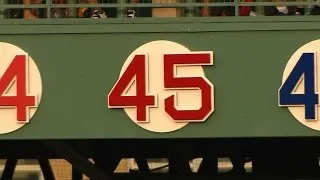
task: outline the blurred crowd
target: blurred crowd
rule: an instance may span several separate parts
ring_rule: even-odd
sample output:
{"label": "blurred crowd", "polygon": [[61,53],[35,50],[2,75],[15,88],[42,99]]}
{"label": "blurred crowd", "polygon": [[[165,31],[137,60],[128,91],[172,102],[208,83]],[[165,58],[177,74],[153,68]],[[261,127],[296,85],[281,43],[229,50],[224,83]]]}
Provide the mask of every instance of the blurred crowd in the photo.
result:
{"label": "blurred crowd", "polygon": [[[263,13],[256,11],[256,7],[252,6],[240,6],[238,12],[238,16],[288,16],[311,15],[320,15],[320,1],[318,5],[307,8],[303,6],[269,6],[263,7]],[[117,8],[77,8],[75,16],[78,18],[100,18],[117,17]],[[214,6],[216,7],[202,7],[198,8],[199,10],[198,16],[206,17],[211,16],[235,16],[235,7],[229,6],[221,7]],[[46,17],[46,9],[24,9],[22,10],[11,10],[10,14],[10,18],[22,18],[29,19],[42,18]],[[152,17],[152,8],[140,7],[142,8],[130,8],[126,9],[124,14],[127,18],[142,17]],[[65,8],[52,8],[50,13],[52,18],[66,18],[70,17],[69,13],[69,9]],[[12,0],[11,4],[46,4],[45,0]],[[224,2],[228,2],[232,3],[235,0],[199,0],[196,2],[208,3],[217,2],[219,3]],[[105,2],[100,2],[100,0],[79,0],[78,3],[92,4],[107,3]],[[152,0],[127,0],[127,3],[152,3]],[[53,4],[67,4],[67,0],[51,0]],[[271,2],[283,2],[287,0],[271,0]],[[108,3],[117,3],[116,0],[108,0],[107,4]],[[254,2],[254,0],[242,0],[242,2]],[[308,12],[305,10],[308,9]]]}

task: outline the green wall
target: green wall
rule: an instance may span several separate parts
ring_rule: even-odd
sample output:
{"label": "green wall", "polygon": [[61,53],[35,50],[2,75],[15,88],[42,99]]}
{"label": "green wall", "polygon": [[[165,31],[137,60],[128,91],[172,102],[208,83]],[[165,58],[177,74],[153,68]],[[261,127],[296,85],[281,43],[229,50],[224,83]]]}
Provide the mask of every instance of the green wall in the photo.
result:
{"label": "green wall", "polygon": [[[31,123],[12,133],[0,136],[0,139],[87,138],[174,138],[197,137],[263,137],[286,136],[319,136],[319,132],[310,129],[297,122],[287,109],[278,107],[277,92],[281,84],[282,74],[285,66],[291,55],[301,46],[313,40],[320,39],[320,20],[302,17],[295,19],[269,19],[265,18],[255,19],[234,19],[215,21],[207,19],[174,20],[165,20],[122,22],[101,22],[43,21],[15,23],[11,21],[3,22],[0,31],[0,41],[14,44],[22,48],[30,54],[36,62],[42,76],[43,92],[41,104]],[[214,51],[215,57],[215,66],[205,68],[206,75],[215,86],[215,111],[205,123],[189,124],[180,130],[169,133],[152,133],[134,124],[122,110],[107,109],[106,97],[117,79],[123,63],[130,53],[141,45],[154,40],[167,40],[179,43],[193,51],[202,50]]]}

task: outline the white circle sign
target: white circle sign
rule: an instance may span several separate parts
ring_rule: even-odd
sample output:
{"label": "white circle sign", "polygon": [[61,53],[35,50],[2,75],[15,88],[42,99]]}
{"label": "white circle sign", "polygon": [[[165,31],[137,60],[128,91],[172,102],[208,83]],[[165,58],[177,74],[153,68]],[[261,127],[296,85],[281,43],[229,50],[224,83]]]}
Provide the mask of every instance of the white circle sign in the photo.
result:
{"label": "white circle sign", "polygon": [[[192,53],[191,51],[182,45],[174,42],[161,40],[157,41],[152,41],[141,46],[132,52],[126,60],[121,71],[120,76],[121,78],[130,65],[135,57],[142,54],[147,56],[147,65],[146,91],[146,95],[153,95],[155,98],[156,106],[150,106],[147,111],[147,122],[137,122],[137,108],[131,107],[123,107],[126,113],[134,123],[147,130],[154,132],[171,132],[179,129],[187,125],[188,121],[176,121],[166,113],[165,106],[165,99],[172,95],[175,95],[175,108],[181,110],[197,110],[201,108],[203,98],[198,88],[177,88],[173,90],[169,90],[164,87],[164,55],[171,54],[188,54]],[[179,77],[201,77],[208,85],[211,89],[207,91],[210,98],[205,105],[211,108],[207,113],[205,117],[201,118],[200,121],[202,122],[214,111],[213,98],[213,86],[205,77],[203,69],[201,65],[195,65],[175,66],[174,76]],[[132,80],[132,84],[127,87],[125,94],[131,96],[135,96],[137,93],[136,82]],[[212,65],[213,57],[212,52],[208,52],[208,65]],[[199,122],[199,119],[195,121]]]}
{"label": "white circle sign", "polygon": [[[319,83],[320,63],[319,61],[320,57],[320,40],[316,40],[306,44],[301,47],[292,55],[287,64],[284,70],[282,81],[282,85],[279,90],[279,105],[287,107],[291,113],[299,122],[308,127],[312,129],[320,131],[320,123],[318,115],[320,114],[319,99],[315,96],[318,95],[319,97],[320,81]],[[281,93],[281,88],[284,88],[284,82],[290,82],[286,85],[292,89],[291,94],[287,95],[286,91]],[[288,104],[282,105],[280,103],[280,99],[282,98],[283,102]],[[310,94],[311,91],[311,97],[307,97],[306,94]],[[309,104],[315,101],[318,103]],[[300,78],[297,80],[298,76]],[[294,84],[291,82],[295,82]],[[307,105],[305,104],[310,103]]]}
{"label": "white circle sign", "polygon": [[40,102],[42,93],[42,85],[40,73],[33,59],[29,56],[27,52],[16,46],[5,42],[0,42],[0,134],[10,133],[22,127],[29,122],[36,112]]}

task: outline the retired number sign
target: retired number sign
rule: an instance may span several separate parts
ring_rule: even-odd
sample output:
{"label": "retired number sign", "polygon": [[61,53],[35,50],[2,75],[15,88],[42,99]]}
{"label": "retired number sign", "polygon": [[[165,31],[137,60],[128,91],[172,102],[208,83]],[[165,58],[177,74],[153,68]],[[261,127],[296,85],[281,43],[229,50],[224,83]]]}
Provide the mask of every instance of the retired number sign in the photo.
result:
{"label": "retired number sign", "polygon": [[319,97],[318,90],[320,85],[319,78],[319,61],[320,40],[316,40],[306,44],[297,50],[291,57],[286,66],[283,74],[282,85],[279,90],[279,107],[287,107],[291,113],[297,120],[303,124],[308,127],[316,130],[320,130],[320,124],[318,120],[319,108]]}
{"label": "retired number sign", "polygon": [[41,97],[42,91],[42,86],[40,74],[38,69],[36,65],[30,56],[24,51],[18,47],[11,44],[0,42],[0,56],[1,54],[0,61],[0,120],[1,124],[0,129],[0,134],[8,133],[16,130],[20,128],[30,120],[35,113],[37,109]]}
{"label": "retired number sign", "polygon": [[156,132],[168,132],[176,130],[184,126],[190,122],[204,122],[214,110],[214,88],[212,83],[205,77],[202,66],[207,65],[213,65],[213,53],[209,51],[192,52],[182,45],[168,41],[154,41],[141,46],[135,50],[127,59],[124,64],[118,80],[108,95],[108,108],[124,108],[130,119],[140,126],[148,130]]}

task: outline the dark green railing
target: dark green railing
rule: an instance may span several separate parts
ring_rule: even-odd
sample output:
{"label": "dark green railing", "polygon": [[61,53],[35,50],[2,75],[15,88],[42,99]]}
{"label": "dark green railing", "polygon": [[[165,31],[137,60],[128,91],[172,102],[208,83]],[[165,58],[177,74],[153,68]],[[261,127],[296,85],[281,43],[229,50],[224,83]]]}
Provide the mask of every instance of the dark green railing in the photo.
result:
{"label": "dark green railing", "polygon": [[239,16],[239,6],[245,6],[256,7],[256,11],[263,16],[263,8],[267,6],[275,6],[279,5],[292,6],[303,6],[305,10],[305,15],[310,15],[308,13],[313,6],[320,5],[320,2],[308,0],[301,2],[296,1],[294,2],[242,2],[238,0],[234,0],[234,2],[227,2],[205,3],[198,3],[193,0],[187,0],[182,3],[139,3],[133,4],[129,3],[125,0],[117,0],[117,3],[86,4],[77,4],[76,0],[69,0],[69,4],[52,4],[51,0],[47,0],[45,4],[32,4],[28,5],[20,4],[8,4],[7,0],[0,0],[0,18],[3,19],[9,18],[6,15],[6,10],[11,9],[21,9],[25,8],[46,9],[46,18],[51,18],[50,15],[52,8],[68,8],[70,12],[70,18],[76,17],[75,8],[98,8],[96,7],[105,8],[117,8],[117,18],[125,18],[126,8],[179,8],[184,9],[186,13],[182,17],[192,17],[196,16],[197,9],[201,7],[217,7],[228,6],[235,7],[235,16]]}

